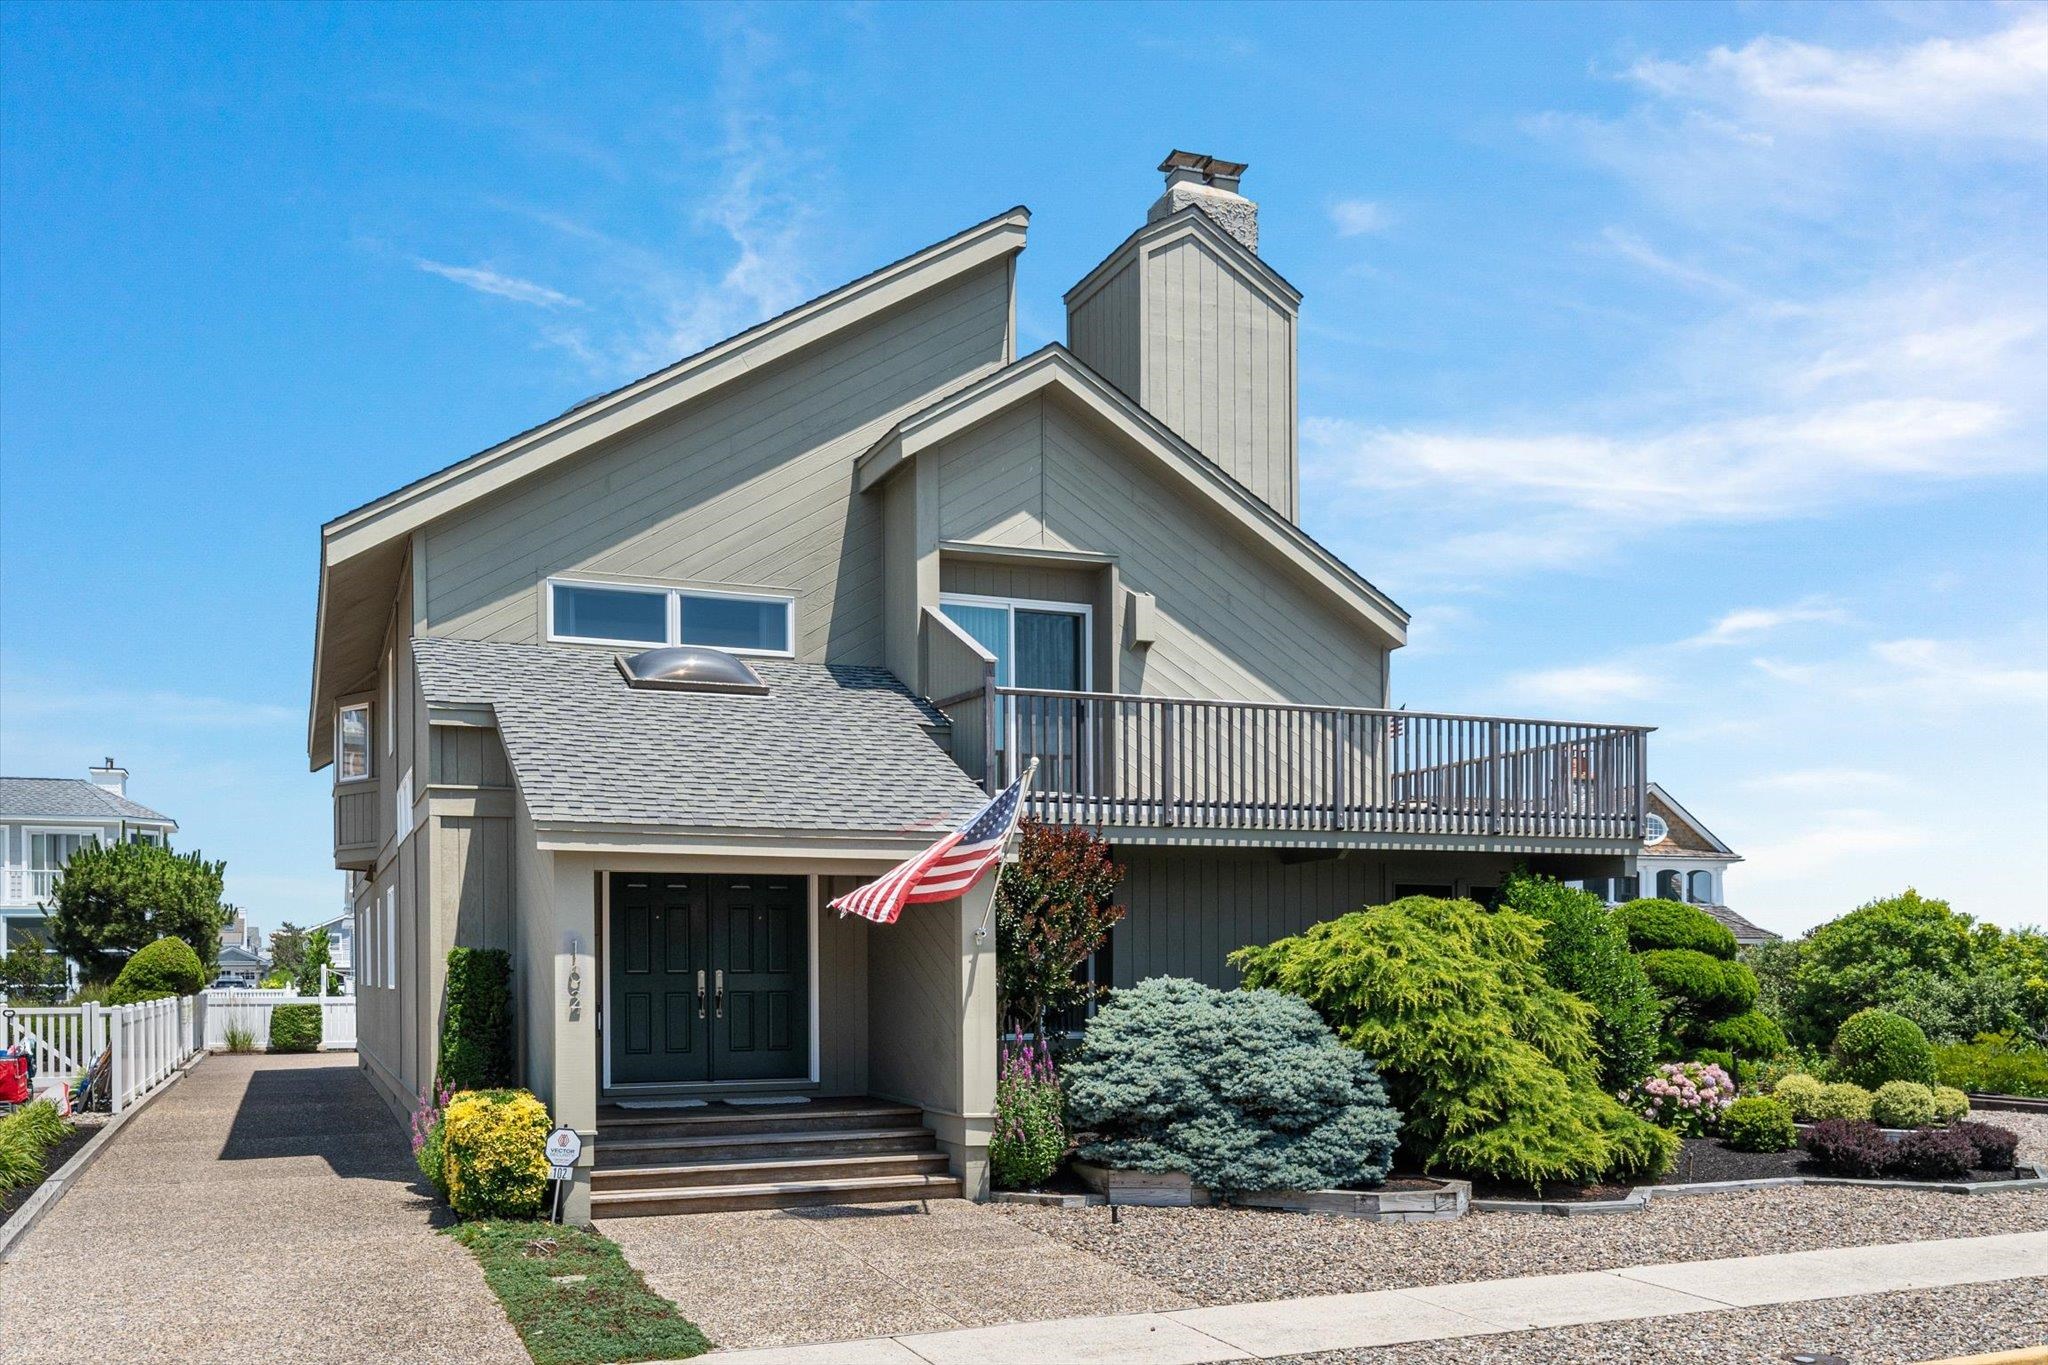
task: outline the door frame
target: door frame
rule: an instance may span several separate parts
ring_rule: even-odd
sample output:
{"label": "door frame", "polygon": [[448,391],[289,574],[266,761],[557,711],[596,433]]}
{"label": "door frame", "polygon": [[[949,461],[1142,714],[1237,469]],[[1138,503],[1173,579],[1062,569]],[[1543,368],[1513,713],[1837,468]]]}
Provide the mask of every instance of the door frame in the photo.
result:
{"label": "door frame", "polygon": [[641,873],[646,875],[757,876],[790,876],[789,872],[768,870],[699,872],[686,869],[653,871],[605,867],[598,869],[598,1010],[601,1023],[596,1035],[599,1054],[600,1098],[608,1094],[706,1093],[727,1090],[779,1089],[821,1084],[820,1047],[819,874],[801,873],[805,885],[808,1001],[808,1068],[806,1076],[775,1079],[613,1083],[610,1014],[611,893],[614,876]]}
{"label": "door frame", "polygon": [[1094,663],[1095,647],[1093,604],[1066,601],[952,592],[942,592],[939,599],[941,608],[948,603],[975,606],[1007,608],[1009,612],[1009,656],[1013,671],[1010,686],[1015,686],[1014,667],[1016,658],[1015,633],[1015,611],[1020,610],[1076,615],[1082,618],[1084,636],[1081,649],[1082,683],[1080,691],[1094,691]]}

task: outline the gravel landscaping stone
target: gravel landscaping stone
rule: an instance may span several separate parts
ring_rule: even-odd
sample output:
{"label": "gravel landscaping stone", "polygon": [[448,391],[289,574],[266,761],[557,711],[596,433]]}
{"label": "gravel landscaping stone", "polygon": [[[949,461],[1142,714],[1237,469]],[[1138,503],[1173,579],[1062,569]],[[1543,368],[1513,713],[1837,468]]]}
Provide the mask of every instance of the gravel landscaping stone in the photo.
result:
{"label": "gravel landscaping stone", "polygon": [[1651,1202],[1641,1214],[1597,1219],[1562,1219],[1479,1213],[1446,1223],[1374,1224],[1339,1218],[1230,1208],[1186,1209],[1126,1208],[1113,1225],[1107,1209],[1064,1210],[1011,1205],[989,1206],[992,1213],[1081,1250],[1203,1305],[1624,1267],[1634,1265],[2048,1229],[2048,1191],[2020,1191],[1975,1197],[1885,1188],[1802,1186]]}
{"label": "gravel landscaping stone", "polygon": [[2048,1285],[2035,1279],[1997,1283],[1803,1302],[1772,1307],[1553,1329],[1296,1357],[1290,1365],[1439,1365],[1512,1365],[1593,1360],[1682,1362],[1778,1361],[1800,1348],[1819,1350],[1864,1365],[1887,1365],[2048,1344]]}
{"label": "gravel landscaping stone", "polygon": [[1972,1113],[1971,1118],[1976,1121],[2001,1127],[2018,1135],[2020,1140],[2016,1156],[2019,1161],[2048,1163],[2048,1115],[1986,1110]]}

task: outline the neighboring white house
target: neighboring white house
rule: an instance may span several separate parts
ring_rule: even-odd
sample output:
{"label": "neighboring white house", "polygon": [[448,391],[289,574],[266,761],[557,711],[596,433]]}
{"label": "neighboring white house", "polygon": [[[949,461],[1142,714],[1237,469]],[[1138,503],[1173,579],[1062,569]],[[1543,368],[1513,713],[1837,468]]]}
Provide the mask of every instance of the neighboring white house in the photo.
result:
{"label": "neighboring white house", "polygon": [[[326,930],[329,936],[330,964],[335,971],[352,983],[354,976],[354,960],[353,955],[354,921],[353,911],[345,909],[343,913],[311,927]],[[353,994],[352,986],[346,988]]]}
{"label": "neighboring white house", "polygon": [[0,875],[0,922],[4,922],[6,949],[45,941],[44,929],[52,883],[72,853],[86,843],[134,842],[164,845],[178,826],[172,818],[126,797],[127,771],[108,758],[103,766],[88,769],[88,778],[0,777],[0,858],[4,858],[4,875]]}
{"label": "neighboring white house", "polygon": [[1645,895],[1697,905],[1729,928],[1740,947],[1774,941],[1782,937],[1751,922],[1725,904],[1725,871],[1743,859],[1658,784],[1651,782],[1646,793],[1642,852],[1635,857],[1631,874],[1619,878],[1579,879],[1577,883],[1600,895],[1613,905]]}

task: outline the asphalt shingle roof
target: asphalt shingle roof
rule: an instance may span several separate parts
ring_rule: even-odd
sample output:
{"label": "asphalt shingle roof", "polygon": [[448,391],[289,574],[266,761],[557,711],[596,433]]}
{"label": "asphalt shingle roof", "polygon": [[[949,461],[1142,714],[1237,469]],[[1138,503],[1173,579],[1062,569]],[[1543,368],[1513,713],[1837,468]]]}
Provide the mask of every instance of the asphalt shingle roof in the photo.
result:
{"label": "asphalt shingle roof", "polygon": [[771,691],[765,696],[629,688],[609,651],[593,648],[485,642],[429,637],[414,642],[423,693],[433,704],[490,704],[524,799],[537,822],[596,822],[651,826],[900,834],[945,828],[986,798],[924,728],[945,719],[883,668],[749,660]]}
{"label": "asphalt shingle roof", "polygon": [[1699,907],[1730,930],[1740,942],[1776,941],[1781,939],[1781,935],[1760,927],[1726,906],[1702,903]]}
{"label": "asphalt shingle roof", "polygon": [[175,824],[168,816],[103,789],[84,779],[54,778],[0,777],[0,819],[47,817],[94,819],[125,819]]}

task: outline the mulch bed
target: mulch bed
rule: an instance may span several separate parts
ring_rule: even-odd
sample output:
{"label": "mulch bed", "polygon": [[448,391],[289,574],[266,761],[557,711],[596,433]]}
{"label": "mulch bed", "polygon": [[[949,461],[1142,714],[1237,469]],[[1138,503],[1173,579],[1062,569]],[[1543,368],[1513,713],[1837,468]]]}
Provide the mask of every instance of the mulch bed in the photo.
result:
{"label": "mulch bed", "polygon": [[[1687,1139],[1671,1172],[1650,1184],[1671,1185],[1830,1175],[1798,1149],[1775,1153],[1748,1153],[1730,1148],[1717,1138]],[[1633,1186],[1625,1184],[1575,1185],[1547,1185],[1539,1192],[1527,1184],[1474,1180],[1474,1198],[1590,1202],[1624,1199]],[[1966,1180],[1984,1182],[2031,1178],[2029,1172],[1976,1170]],[[1903,1179],[1907,1177],[1887,1175],[1883,1179]],[[1955,1181],[1935,1181],[1928,1184],[1949,1184]]]}
{"label": "mulch bed", "polygon": [[74,1126],[66,1137],[47,1150],[44,1159],[44,1178],[35,1183],[0,1194],[0,1225],[4,1225],[20,1207],[28,1201],[48,1178],[62,1168],[65,1163],[100,1130],[96,1127]]}

